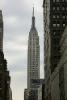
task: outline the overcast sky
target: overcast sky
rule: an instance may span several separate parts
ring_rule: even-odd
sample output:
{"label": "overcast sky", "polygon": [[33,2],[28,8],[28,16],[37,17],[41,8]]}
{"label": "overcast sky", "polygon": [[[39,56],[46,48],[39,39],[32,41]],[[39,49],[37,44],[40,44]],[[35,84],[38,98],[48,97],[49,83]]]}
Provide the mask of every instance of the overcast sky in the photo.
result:
{"label": "overcast sky", "polygon": [[41,57],[40,55],[41,61],[40,60],[41,65],[40,63],[41,71],[41,77],[45,76],[42,74],[44,74],[43,72],[44,68],[43,59],[43,7],[42,9],[43,0],[0,0],[0,8],[3,12],[4,28],[4,51],[5,57],[7,60],[8,64],[8,68],[10,72],[11,80],[11,85],[13,100],[24,100],[24,88],[26,88],[27,82],[27,53],[28,41],[28,37],[31,26],[32,9],[34,3],[35,10],[36,24],[36,28],[37,28],[40,39],[40,53]]}

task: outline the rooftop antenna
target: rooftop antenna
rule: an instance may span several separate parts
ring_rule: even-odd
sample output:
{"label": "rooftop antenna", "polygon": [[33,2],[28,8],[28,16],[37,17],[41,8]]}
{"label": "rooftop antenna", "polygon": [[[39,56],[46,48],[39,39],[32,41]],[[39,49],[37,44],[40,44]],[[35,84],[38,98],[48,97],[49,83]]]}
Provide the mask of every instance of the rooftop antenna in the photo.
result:
{"label": "rooftop antenna", "polygon": [[33,18],[34,16],[34,4],[33,6]]}

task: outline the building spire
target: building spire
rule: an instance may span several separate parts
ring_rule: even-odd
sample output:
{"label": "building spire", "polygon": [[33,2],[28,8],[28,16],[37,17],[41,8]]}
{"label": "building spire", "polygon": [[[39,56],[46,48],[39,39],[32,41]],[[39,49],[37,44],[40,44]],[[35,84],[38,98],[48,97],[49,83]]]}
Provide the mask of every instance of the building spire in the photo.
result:
{"label": "building spire", "polygon": [[34,5],[33,7],[33,18],[34,16]]}
{"label": "building spire", "polygon": [[34,10],[34,5],[33,7],[33,11],[32,22],[32,28],[36,27],[35,26],[35,21]]}

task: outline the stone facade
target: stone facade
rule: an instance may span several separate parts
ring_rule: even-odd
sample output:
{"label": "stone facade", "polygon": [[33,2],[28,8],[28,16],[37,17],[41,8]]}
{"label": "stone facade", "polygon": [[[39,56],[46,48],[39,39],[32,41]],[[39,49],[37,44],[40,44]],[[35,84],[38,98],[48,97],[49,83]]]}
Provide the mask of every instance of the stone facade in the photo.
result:
{"label": "stone facade", "polygon": [[50,33],[50,27],[49,29],[50,25],[50,0],[44,0],[43,5],[43,11],[44,25],[44,68],[45,76],[44,74],[45,80],[45,99],[48,100],[50,99],[51,100],[50,97],[51,99],[51,93],[50,88],[51,90],[50,83],[51,70],[50,67],[50,56],[51,46]]}
{"label": "stone facade", "polygon": [[67,26],[65,30],[63,33],[60,43],[60,49],[61,57],[57,67],[54,72],[53,71],[51,78],[52,76],[51,84],[51,88],[52,92],[51,90],[52,96],[52,100],[67,100]]}
{"label": "stone facade", "polygon": [[60,100],[60,96],[59,85],[59,69],[58,66],[52,74],[51,79],[51,100]]}
{"label": "stone facade", "polygon": [[[60,75],[59,79],[60,81],[60,98],[63,98],[65,100],[67,100],[67,27],[66,27],[64,32],[63,33],[60,44],[61,48],[60,50],[61,54],[61,58],[59,64],[58,63],[59,70],[59,74],[60,72],[59,76]],[[59,99],[61,100],[63,99]]]}

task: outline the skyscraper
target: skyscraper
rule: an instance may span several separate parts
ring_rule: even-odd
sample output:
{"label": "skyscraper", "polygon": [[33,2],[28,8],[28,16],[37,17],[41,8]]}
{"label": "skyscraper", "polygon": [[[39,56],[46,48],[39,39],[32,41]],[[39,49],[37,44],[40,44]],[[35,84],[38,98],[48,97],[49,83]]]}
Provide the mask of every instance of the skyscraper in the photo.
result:
{"label": "skyscraper", "polygon": [[[60,45],[59,45],[61,37],[66,25],[67,25],[67,0],[44,0],[44,5],[43,3],[44,8],[43,6],[44,12],[44,27],[45,35],[45,39],[50,46],[49,50],[50,48],[50,62],[51,74],[53,72],[59,61],[60,57],[60,51],[59,53],[60,49]],[[48,37],[50,37],[50,44],[49,44],[49,40]],[[47,46],[46,43],[45,41],[45,46]]]}
{"label": "skyscraper", "polygon": [[3,22],[2,11],[0,9],[0,49],[2,52],[3,48]]}
{"label": "skyscraper", "polygon": [[33,11],[32,22],[31,29],[29,33],[28,44],[28,59],[27,72],[27,87],[30,88],[31,84],[31,79],[40,79],[40,51],[39,38],[38,33],[35,26],[35,18],[34,13],[34,9],[33,7]]}
{"label": "skyscraper", "polygon": [[7,68],[7,62],[5,58],[4,59],[3,46],[3,21],[2,12],[0,9],[0,100],[12,100],[11,95],[12,97],[11,92],[10,83],[10,79],[9,72]]}
{"label": "skyscraper", "polygon": [[[58,92],[54,89],[60,90],[59,89],[57,85],[59,83],[58,79],[59,81],[59,75],[57,73],[57,69],[55,74],[55,69],[56,69],[61,57],[60,48],[60,41],[64,30],[67,24],[67,0],[43,0],[43,7],[44,23],[44,57],[45,73],[45,86],[46,100],[60,100],[58,99],[54,98],[59,96],[57,96]],[[53,96],[55,97],[52,99],[52,94],[51,92],[55,93],[54,94]]]}

